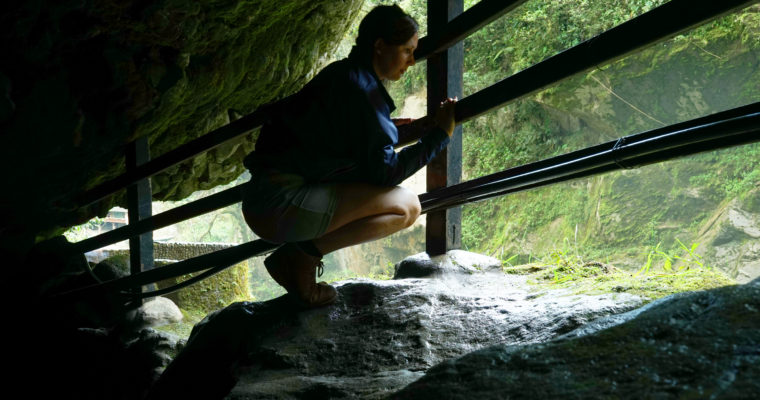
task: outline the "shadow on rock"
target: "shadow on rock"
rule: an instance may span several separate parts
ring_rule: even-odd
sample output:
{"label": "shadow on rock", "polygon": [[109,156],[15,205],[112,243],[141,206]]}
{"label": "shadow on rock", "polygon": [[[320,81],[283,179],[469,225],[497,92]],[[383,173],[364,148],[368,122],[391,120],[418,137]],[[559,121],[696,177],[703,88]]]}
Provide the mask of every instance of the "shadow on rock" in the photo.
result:
{"label": "shadow on rock", "polygon": [[702,398],[751,399],[760,394],[760,278],[751,283],[671,296],[629,313],[631,320],[604,330],[610,324],[604,321],[598,325],[599,330],[587,327],[547,343],[521,346],[502,345],[492,346],[440,364],[430,369],[425,376],[394,395],[393,399],[439,398],[454,399],[504,399],[605,398],[635,399],[648,398],[669,399]]}

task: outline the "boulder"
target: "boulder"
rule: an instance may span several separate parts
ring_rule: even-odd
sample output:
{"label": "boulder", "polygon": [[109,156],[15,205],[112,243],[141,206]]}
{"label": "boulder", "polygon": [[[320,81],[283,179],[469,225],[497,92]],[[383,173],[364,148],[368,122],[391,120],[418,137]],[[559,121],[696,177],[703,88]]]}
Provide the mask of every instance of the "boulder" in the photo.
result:
{"label": "boulder", "polygon": [[596,327],[584,328],[549,343],[518,345],[505,343],[485,348],[462,357],[448,360],[430,369],[424,377],[390,397],[394,399],[438,398],[455,399],[477,398],[482,399],[611,398],[633,399],[648,398],[756,398],[760,390],[760,279],[750,283],[670,296],[616,320],[608,320]]}
{"label": "boulder", "polygon": [[[164,373],[152,392],[152,398],[161,398],[166,395],[199,395],[205,398],[312,398],[317,395],[326,398],[383,398],[420,377],[430,367],[444,360],[498,343],[523,344],[544,342],[573,330],[594,319],[635,309],[643,303],[642,299],[628,294],[576,295],[560,290],[533,292],[523,276],[505,274],[495,268],[474,268],[472,263],[455,267],[453,263],[429,278],[376,281],[361,279],[336,283],[339,295],[335,305],[313,310],[300,310],[285,296],[266,302],[246,302],[236,303],[209,316],[195,327],[184,350]],[[466,259],[467,254],[455,254],[449,260]]]}
{"label": "boulder", "polygon": [[147,301],[136,309],[134,321],[138,325],[146,327],[156,327],[178,322],[182,320],[183,316],[178,306],[170,299],[163,297],[156,297]]}
{"label": "boulder", "polygon": [[31,349],[32,353],[24,352],[26,357],[12,364],[18,367],[11,374],[19,373],[18,380],[9,380],[10,385],[18,385],[16,389],[27,398],[108,399],[142,399],[174,356],[178,353],[184,344],[184,340],[170,334],[156,331],[150,328],[126,332],[101,328],[53,329],[44,332],[43,341],[39,336],[36,343],[24,349]]}
{"label": "boulder", "polygon": [[451,250],[445,254],[432,257],[424,252],[408,257],[397,264],[395,267],[394,279],[427,277],[438,274],[447,273],[461,273],[470,274],[481,271],[501,271],[501,263],[498,259],[480,254],[459,250]]}

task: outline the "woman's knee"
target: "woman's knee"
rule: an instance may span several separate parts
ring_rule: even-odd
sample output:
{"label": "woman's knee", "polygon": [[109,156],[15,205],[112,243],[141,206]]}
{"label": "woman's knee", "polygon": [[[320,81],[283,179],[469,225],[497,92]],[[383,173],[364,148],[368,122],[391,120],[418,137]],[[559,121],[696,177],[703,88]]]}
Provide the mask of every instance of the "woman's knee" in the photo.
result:
{"label": "woman's knee", "polygon": [[409,227],[417,220],[421,213],[421,205],[418,196],[410,190],[402,187],[398,187],[400,200],[397,204],[401,209],[405,217],[405,227]]}

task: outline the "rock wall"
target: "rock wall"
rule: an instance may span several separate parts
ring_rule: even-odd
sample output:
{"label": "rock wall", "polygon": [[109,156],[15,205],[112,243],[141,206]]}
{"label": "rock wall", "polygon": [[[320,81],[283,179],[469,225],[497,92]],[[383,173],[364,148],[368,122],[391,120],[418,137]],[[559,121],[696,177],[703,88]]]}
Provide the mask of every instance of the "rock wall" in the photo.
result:
{"label": "rock wall", "polygon": [[[226,306],[236,301],[250,300],[250,270],[248,261],[246,260],[208,278],[175,292],[163,296],[170,299],[182,309],[206,313],[214,311]],[[154,256],[156,260],[156,267],[162,267],[186,259],[233,247],[233,244],[211,243],[170,243],[154,242]],[[188,274],[158,282],[157,289],[167,288],[199,274],[199,273]],[[128,263],[129,250],[115,250],[110,252],[110,257],[122,258]],[[128,270],[129,266],[124,266]]]}
{"label": "rock wall", "polygon": [[747,282],[760,276],[760,190],[756,190],[744,199],[734,199],[725,206],[721,208],[709,219],[700,232],[699,241],[708,244],[706,256],[724,269],[739,282]]}
{"label": "rock wall", "polygon": [[[94,206],[81,209],[72,201],[75,195],[123,172],[124,145],[138,137],[149,137],[152,156],[159,155],[272,101],[296,91],[325,64],[362,6],[363,0],[250,2],[213,1],[196,3],[171,0],[149,2],[69,1],[9,1],[0,6],[0,40],[3,56],[0,60],[0,122],[3,144],[0,148],[0,168],[9,172],[0,199],[0,218],[5,236],[23,236],[26,242],[103,214],[115,204],[124,204],[123,193]],[[170,169],[153,179],[154,199],[179,200],[194,191],[229,182],[242,172],[241,158],[251,150],[256,134],[235,143],[228,143],[193,160]]]}
{"label": "rock wall", "polygon": [[760,362],[758,324],[760,281],[756,280],[747,284],[671,296],[634,311],[602,320],[546,343],[526,345],[503,344],[486,348],[459,358],[448,360],[428,370],[425,376],[388,398],[395,399],[438,398],[455,399],[505,399],[602,398],[636,399],[647,398],[674,398],[752,399],[760,390]]}

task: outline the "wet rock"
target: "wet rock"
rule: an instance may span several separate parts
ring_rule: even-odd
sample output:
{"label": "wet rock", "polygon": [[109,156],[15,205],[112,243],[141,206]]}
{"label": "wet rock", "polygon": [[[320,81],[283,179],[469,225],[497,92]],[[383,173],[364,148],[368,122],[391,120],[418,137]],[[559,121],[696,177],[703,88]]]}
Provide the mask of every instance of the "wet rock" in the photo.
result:
{"label": "wet rock", "polygon": [[[543,342],[573,330],[597,318],[634,309],[642,304],[641,298],[627,294],[584,296],[561,291],[531,292],[523,276],[509,275],[486,268],[479,270],[465,264],[445,269],[429,279],[400,279],[389,281],[351,280],[336,284],[340,296],[334,305],[314,310],[300,311],[285,297],[261,303],[236,303],[210,316],[195,327],[187,347],[167,370],[154,390],[154,399],[169,393],[201,394],[206,398],[311,398],[318,396],[325,398],[381,398],[420,377],[424,371],[441,361],[498,343],[521,344]],[[219,383],[212,387],[209,382]]]}
{"label": "wet rock", "polygon": [[[81,209],[74,197],[85,190],[124,172],[124,145],[139,137],[148,137],[154,158],[264,105],[295,92],[324,66],[362,7],[362,1],[291,0],[274,2],[141,2],[125,4],[106,2],[92,4],[75,0],[43,1],[32,3],[19,1],[3,2],[0,27],[4,62],[0,80],[0,120],[6,142],[0,150],[0,166],[10,172],[1,201],[6,225],[46,238],[61,228],[84,222],[97,214],[103,216],[113,204],[125,204],[125,195],[118,193],[97,205]],[[154,200],[179,200],[200,189],[207,189],[235,180],[244,170],[241,160],[252,149],[257,134],[252,134],[204,153],[200,161],[178,164],[151,179]],[[42,176],[45,184],[36,184]]]}
{"label": "wet rock", "polygon": [[760,190],[753,190],[743,202],[738,199],[733,200],[726,206],[716,212],[707,226],[700,234],[699,242],[708,244],[705,258],[709,260],[711,264],[721,266],[721,269],[738,282],[743,283],[760,276],[760,223],[760,212],[754,209],[760,195]]}
{"label": "wet rock", "polygon": [[413,278],[421,278],[443,273],[463,273],[470,274],[481,271],[496,271],[501,269],[501,263],[498,259],[475,253],[459,250],[451,250],[445,254],[437,256],[431,257],[424,252],[408,257],[397,264],[395,267],[394,279]]}
{"label": "wet rock", "polygon": [[107,281],[125,277],[130,275],[129,259],[123,256],[121,257],[113,257],[102,261],[96,264],[96,265],[93,269],[93,273],[102,281]]}
{"label": "wet rock", "polygon": [[[755,398],[760,391],[760,279],[747,284],[670,296],[621,318],[627,322],[605,329],[584,329],[547,343],[524,345],[501,344],[483,349],[459,358],[446,361],[430,369],[425,376],[392,396],[396,399],[429,398],[466,399],[622,398],[627,399],[653,398]],[[614,325],[616,321],[608,320],[603,325]]]}
{"label": "wet rock", "polygon": [[167,298],[163,297],[155,297],[146,302],[136,309],[134,323],[146,327],[156,327],[178,322],[182,320],[183,316],[179,308],[174,302]]}
{"label": "wet rock", "polygon": [[35,398],[106,399],[142,399],[164,369],[183,346],[184,341],[172,335],[149,329],[145,329],[135,332],[120,332],[116,330],[104,329],[79,328],[74,330],[65,329],[46,331],[48,340],[38,344],[35,348],[35,357],[31,360],[24,360],[22,365],[27,364],[34,368],[25,370],[27,380],[31,375],[37,379],[44,377],[45,383],[28,384],[22,385],[24,397]]}

